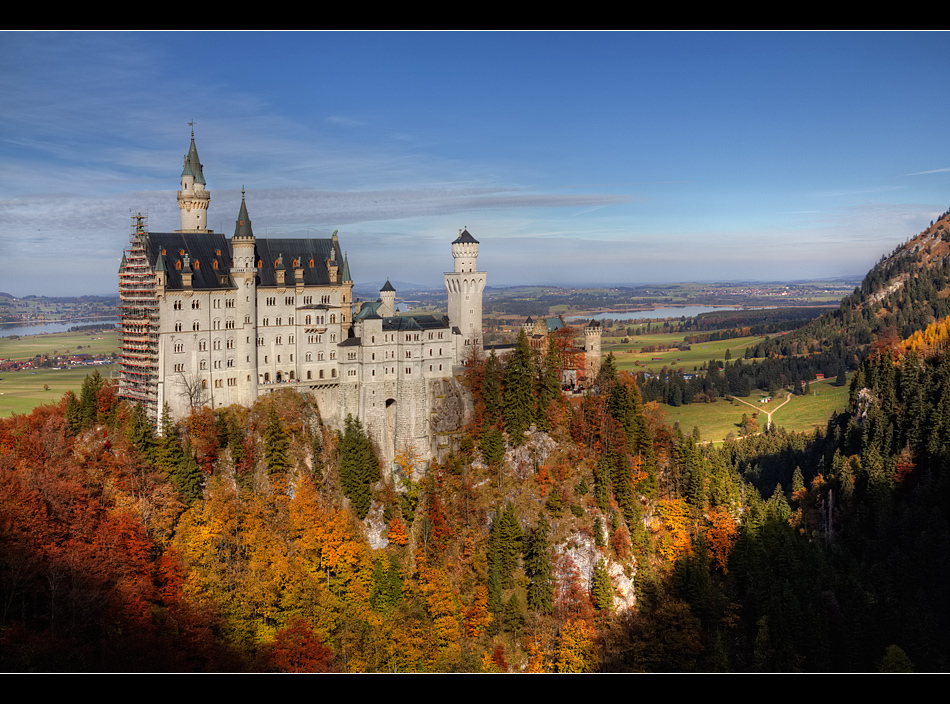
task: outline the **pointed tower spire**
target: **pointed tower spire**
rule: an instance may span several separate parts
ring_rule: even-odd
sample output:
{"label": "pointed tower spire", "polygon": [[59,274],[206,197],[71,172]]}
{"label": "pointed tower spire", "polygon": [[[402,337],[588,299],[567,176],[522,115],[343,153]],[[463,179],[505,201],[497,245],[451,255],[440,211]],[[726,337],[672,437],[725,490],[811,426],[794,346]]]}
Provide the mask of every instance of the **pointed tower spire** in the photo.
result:
{"label": "pointed tower spire", "polygon": [[343,265],[341,278],[343,282],[352,282],[351,276],[348,263],[348,256],[345,252],[344,257],[344,261]]}
{"label": "pointed tower spire", "polygon": [[193,123],[192,121],[191,140],[189,152],[185,155],[181,177],[181,189],[178,193],[178,203],[181,215],[181,227],[180,232],[207,232],[207,213],[210,197],[203,174],[203,168],[197,153],[194,137]]}
{"label": "pointed tower spire", "polygon": [[234,235],[235,238],[254,238],[251,223],[246,206],[245,195],[245,190],[242,185],[242,200],[238,217],[235,228]]}

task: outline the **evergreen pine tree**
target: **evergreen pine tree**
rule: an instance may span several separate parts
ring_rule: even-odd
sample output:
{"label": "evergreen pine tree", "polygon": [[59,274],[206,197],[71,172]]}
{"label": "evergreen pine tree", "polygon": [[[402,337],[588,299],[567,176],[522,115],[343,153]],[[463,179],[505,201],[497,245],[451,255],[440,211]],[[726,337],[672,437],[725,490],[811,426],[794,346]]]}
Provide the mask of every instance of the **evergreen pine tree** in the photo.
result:
{"label": "evergreen pine tree", "polygon": [[550,415],[560,395],[559,375],[557,353],[554,336],[550,336],[548,349],[541,367],[539,376],[537,420],[538,428],[543,431],[551,431]]}
{"label": "evergreen pine tree", "polygon": [[488,427],[500,420],[502,405],[502,396],[499,376],[498,359],[493,348],[486,362],[483,374],[481,393],[485,408],[484,426]]}
{"label": "evergreen pine tree", "polygon": [[553,610],[554,584],[549,554],[548,535],[550,528],[543,515],[535,527],[529,534],[525,551],[525,572],[530,580],[528,588],[528,607],[542,614],[550,614]]}
{"label": "evergreen pine tree", "polygon": [[134,404],[131,415],[126,425],[126,432],[129,440],[141,453],[150,464],[154,463],[156,459],[156,442],[152,425],[143,406],[139,404]]}
{"label": "evergreen pine tree", "polygon": [[614,603],[614,593],[611,579],[604,560],[600,559],[595,567],[591,582],[591,598],[596,608],[600,610],[612,610]]}
{"label": "evergreen pine tree", "polygon": [[191,449],[190,443],[186,441],[179,464],[175,469],[172,478],[174,484],[185,504],[190,506],[193,502],[202,496],[204,484],[204,476],[201,471],[194,453]]}
{"label": "evergreen pine tree", "polygon": [[517,344],[506,365],[504,377],[505,383],[504,396],[504,419],[510,442],[516,447],[524,442],[524,434],[535,420],[535,402],[533,390],[534,384],[533,363],[531,350],[523,328],[519,334]]}
{"label": "evergreen pine tree", "polygon": [[290,444],[285,432],[281,421],[275,407],[271,404],[268,415],[268,420],[264,435],[264,458],[269,476],[282,475],[290,471],[291,465],[287,456]]}
{"label": "evergreen pine tree", "polygon": [[363,431],[361,423],[351,415],[347,415],[344,433],[340,443],[340,479],[344,493],[349,499],[356,515],[362,520],[368,513],[372,498],[372,487],[380,478],[379,463],[370,441]]}

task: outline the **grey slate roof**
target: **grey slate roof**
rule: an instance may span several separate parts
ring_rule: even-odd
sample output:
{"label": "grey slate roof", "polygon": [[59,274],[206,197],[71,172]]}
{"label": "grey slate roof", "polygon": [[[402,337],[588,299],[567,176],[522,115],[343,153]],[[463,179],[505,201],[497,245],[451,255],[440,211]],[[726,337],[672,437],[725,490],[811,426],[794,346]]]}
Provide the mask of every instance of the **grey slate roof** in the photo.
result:
{"label": "grey slate roof", "polygon": [[401,316],[387,317],[383,319],[383,329],[390,331],[422,331],[434,329],[441,329],[448,328],[449,324],[447,316],[438,317],[431,315],[418,315],[414,316]]}
{"label": "grey slate roof", "polygon": [[[227,289],[233,287],[229,281],[221,283],[219,275],[228,274],[231,266],[231,255],[228,240],[222,235],[217,233],[204,232],[200,233],[151,233],[147,235],[146,249],[149,262],[153,270],[159,270],[163,265],[167,272],[167,289],[182,289],[182,268],[178,267],[178,262],[182,262],[182,266],[187,255],[192,273],[192,289]],[[214,261],[218,266],[214,268]]]}
{"label": "grey slate roof", "polygon": [[459,237],[454,240],[452,244],[461,243],[471,243],[478,244],[478,241],[465,229],[459,236]]}

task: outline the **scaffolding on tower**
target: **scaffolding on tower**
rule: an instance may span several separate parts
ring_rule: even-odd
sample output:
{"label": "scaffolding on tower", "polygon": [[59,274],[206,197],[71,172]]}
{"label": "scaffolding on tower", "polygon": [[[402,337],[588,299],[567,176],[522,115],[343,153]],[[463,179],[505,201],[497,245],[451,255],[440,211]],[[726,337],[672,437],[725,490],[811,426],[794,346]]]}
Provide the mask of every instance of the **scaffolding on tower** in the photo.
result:
{"label": "scaffolding on tower", "polygon": [[149,262],[146,250],[147,228],[147,215],[138,212],[132,216],[132,230],[129,249],[125,251],[119,273],[119,284],[121,329],[119,339],[119,396],[133,402],[142,404],[153,422],[158,419],[159,306],[156,290],[156,277]]}

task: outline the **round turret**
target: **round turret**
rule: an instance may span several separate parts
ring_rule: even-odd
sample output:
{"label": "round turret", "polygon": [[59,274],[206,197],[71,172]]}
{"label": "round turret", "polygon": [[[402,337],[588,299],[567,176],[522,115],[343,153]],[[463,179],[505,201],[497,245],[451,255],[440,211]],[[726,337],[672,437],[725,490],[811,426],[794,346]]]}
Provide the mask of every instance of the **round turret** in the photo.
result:
{"label": "round turret", "polygon": [[454,262],[454,271],[460,273],[475,272],[479,246],[479,242],[473,238],[467,230],[461,231],[459,237],[452,244],[452,251]]}

